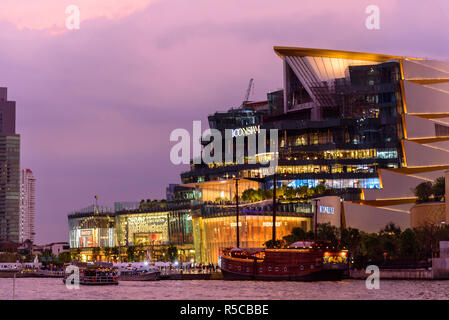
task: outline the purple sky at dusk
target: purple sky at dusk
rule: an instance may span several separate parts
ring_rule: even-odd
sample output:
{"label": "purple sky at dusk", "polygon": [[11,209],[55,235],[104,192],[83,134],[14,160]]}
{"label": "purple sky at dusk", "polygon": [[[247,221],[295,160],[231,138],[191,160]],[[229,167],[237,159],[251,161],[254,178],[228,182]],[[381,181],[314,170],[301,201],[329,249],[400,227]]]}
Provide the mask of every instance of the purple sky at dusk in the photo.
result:
{"label": "purple sky at dusk", "polygon": [[[283,87],[281,61],[272,50],[274,45],[284,45],[375,52],[449,60],[449,2],[445,0],[424,1],[404,0],[303,1],[293,0],[270,1],[164,0],[150,1],[146,0],[98,1],[89,1],[35,0],[31,9],[24,0],[2,0],[0,7],[0,86],[8,86],[8,98],[17,102],[17,131],[21,136],[21,165],[33,169],[37,180],[36,243],[68,240],[67,213],[92,204],[94,195],[99,194],[101,204],[112,206],[114,201],[138,201],[144,198],[164,198],[167,184],[180,182],[179,174],[188,167],[171,165],[169,133],[175,128],[185,128],[191,131],[193,120],[202,120],[204,131],[208,114],[241,104],[250,77],[255,79],[254,100],[266,99],[266,92]],[[65,6],[73,3],[79,5],[82,19],[80,31],[64,30]],[[380,30],[365,29],[365,9],[370,3],[380,7]]]}

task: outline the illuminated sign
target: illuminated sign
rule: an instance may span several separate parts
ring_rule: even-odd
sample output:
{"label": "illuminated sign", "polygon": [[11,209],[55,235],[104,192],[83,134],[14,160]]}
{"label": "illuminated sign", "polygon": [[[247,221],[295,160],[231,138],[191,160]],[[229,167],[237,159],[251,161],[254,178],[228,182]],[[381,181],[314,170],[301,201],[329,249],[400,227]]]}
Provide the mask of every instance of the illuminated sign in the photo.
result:
{"label": "illuminated sign", "polygon": [[323,206],[319,206],[319,212],[321,213],[334,214],[335,212],[334,213],[334,209],[333,207]]}
{"label": "illuminated sign", "polygon": [[90,229],[86,229],[88,230],[80,230],[80,236],[84,237],[87,236],[92,236],[92,230]]}
{"label": "illuminated sign", "polygon": [[242,136],[246,136],[258,133],[259,131],[260,133],[260,126],[251,126],[249,127],[233,129],[232,130],[232,138]]}
{"label": "illuminated sign", "polygon": [[[272,227],[273,225],[273,223],[271,222],[263,222],[263,226],[266,227]],[[276,227],[280,227],[281,226],[281,222],[276,222]]]}

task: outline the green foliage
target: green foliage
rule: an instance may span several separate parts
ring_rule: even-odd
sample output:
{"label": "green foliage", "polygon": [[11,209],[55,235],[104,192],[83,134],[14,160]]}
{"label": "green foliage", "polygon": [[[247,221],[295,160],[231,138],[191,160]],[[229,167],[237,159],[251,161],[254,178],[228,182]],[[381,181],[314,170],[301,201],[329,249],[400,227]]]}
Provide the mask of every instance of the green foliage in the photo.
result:
{"label": "green foliage", "polygon": [[382,235],[386,235],[384,234],[398,236],[401,232],[401,231],[400,227],[397,227],[394,223],[390,222],[390,223],[386,225],[384,229],[382,229],[379,233]]}
{"label": "green foliage", "polygon": [[[349,250],[353,267],[360,268],[364,267],[368,264],[381,264],[390,261],[415,261],[424,260],[438,255],[439,245],[439,241],[449,241],[449,225],[428,225],[413,229],[407,229],[401,232],[400,228],[392,223],[387,225],[377,233],[370,233],[362,232],[354,228],[340,229],[328,224],[317,224],[317,239],[330,241],[333,246],[338,247],[344,247]],[[312,240],[314,235],[312,231],[306,232],[300,228],[294,228],[291,233],[283,238],[283,245],[286,247],[297,241],[303,241]],[[264,245],[271,245],[271,240]]]}
{"label": "green foliage", "polygon": [[157,208],[165,208],[167,204],[165,199],[159,200],[153,199],[155,200],[148,199],[144,200],[143,198],[140,202],[139,207],[140,210],[149,210]]}
{"label": "green foliage", "polygon": [[172,262],[173,262],[177,259],[178,255],[178,252],[177,247],[171,244],[170,245],[167,249],[167,251],[168,259]]}
{"label": "green foliage", "polygon": [[74,248],[70,250],[71,256],[72,259],[76,260],[80,260],[81,249],[79,248]]}
{"label": "green foliage", "polygon": [[135,246],[128,246],[126,251],[127,257],[127,261],[130,262],[134,262],[135,260],[135,256],[136,250]]}
{"label": "green foliage", "polygon": [[276,241],[270,240],[269,240],[265,242],[264,245],[266,248],[275,249],[282,248],[283,246],[283,241],[279,240],[274,240]]}
{"label": "green foliage", "polygon": [[399,235],[400,252],[400,256],[405,259],[416,259],[418,256],[418,248],[419,246],[416,235],[411,229],[407,229]]}
{"label": "green foliage", "polygon": [[[324,184],[320,184],[314,188],[309,188],[306,186],[304,186],[297,188],[290,187],[285,185],[277,188],[276,191],[277,198],[284,200],[290,200],[307,199],[318,196],[322,196],[330,193],[330,190],[327,190]],[[253,189],[248,189],[243,192],[241,197],[243,201],[250,202],[255,202],[264,200],[268,200],[273,198],[273,189],[268,190],[260,189],[257,190]]]}
{"label": "green foliage", "polygon": [[445,179],[444,177],[440,177],[436,179],[432,187],[432,192],[434,196],[435,201],[440,201],[444,199],[445,195]]}
{"label": "green foliage", "polygon": [[419,184],[412,190],[415,196],[418,198],[416,202],[421,203],[432,201],[440,201],[444,200],[445,194],[445,177],[440,177],[435,180],[433,184],[430,182],[424,182]]}
{"label": "green foliage", "polygon": [[42,254],[38,256],[38,260],[44,265],[53,264],[58,261],[56,256],[52,254],[51,250],[45,249]]}
{"label": "green foliage", "polygon": [[63,252],[59,254],[57,258],[58,263],[62,265],[63,264],[71,262],[71,253],[69,252]]}
{"label": "green foliage", "polygon": [[291,234],[283,237],[283,241],[285,246],[287,247],[293,243],[297,242],[298,241],[308,241],[313,240],[314,236],[314,235],[312,231],[308,232],[305,232],[302,228],[298,227],[294,228],[293,227]]}
{"label": "green foliage", "polygon": [[317,239],[320,240],[325,241],[329,241],[332,246],[336,247],[339,245],[340,233],[340,229],[334,226],[329,223],[324,223],[322,224],[318,224],[317,227]]}
{"label": "green foliage", "polygon": [[117,261],[119,257],[120,253],[119,247],[112,247],[111,251],[111,255],[114,261]]}
{"label": "green foliage", "polygon": [[104,250],[104,254],[106,258],[107,261],[109,261],[111,256],[111,248],[109,247],[105,247]]}
{"label": "green foliage", "polygon": [[417,203],[429,202],[432,194],[432,183],[430,182],[422,182],[415,187],[414,192],[415,196],[418,198]]}

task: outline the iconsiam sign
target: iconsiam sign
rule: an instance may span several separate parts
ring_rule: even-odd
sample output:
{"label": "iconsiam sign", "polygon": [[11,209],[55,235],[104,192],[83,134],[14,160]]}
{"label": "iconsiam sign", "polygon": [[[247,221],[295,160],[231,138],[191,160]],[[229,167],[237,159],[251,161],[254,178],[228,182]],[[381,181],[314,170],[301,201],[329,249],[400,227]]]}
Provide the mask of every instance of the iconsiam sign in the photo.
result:
{"label": "iconsiam sign", "polygon": [[[270,168],[277,167],[277,157],[262,156],[268,154],[278,155],[278,129],[269,129],[269,141],[267,138],[267,129],[261,129],[260,125],[224,130],[224,139],[221,131],[216,129],[207,129],[201,135],[201,121],[193,121],[193,134],[191,139],[190,134],[187,130],[179,128],[172,131],[170,135],[170,141],[177,143],[171,147],[170,155],[170,159],[172,163],[176,165],[183,164],[190,164],[190,159],[193,159],[193,164],[199,164],[203,163],[208,164],[221,165],[228,163],[245,164],[245,154],[249,163],[269,164]],[[202,151],[201,143],[207,143]],[[193,156],[189,153],[192,149]],[[192,148],[190,148],[191,141],[192,143]]]}
{"label": "iconsiam sign", "polygon": [[259,132],[260,132],[260,125],[256,126],[253,126],[242,128],[233,129],[232,132],[232,138],[240,136],[246,136],[255,134]]}

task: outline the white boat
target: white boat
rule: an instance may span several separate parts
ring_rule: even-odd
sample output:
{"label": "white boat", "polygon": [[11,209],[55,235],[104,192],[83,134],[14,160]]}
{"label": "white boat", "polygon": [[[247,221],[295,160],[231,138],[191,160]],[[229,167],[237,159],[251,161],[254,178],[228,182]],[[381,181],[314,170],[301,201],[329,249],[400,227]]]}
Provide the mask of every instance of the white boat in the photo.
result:
{"label": "white boat", "polygon": [[160,269],[151,263],[145,262],[135,262],[133,263],[114,263],[114,266],[118,268],[119,276],[120,281],[152,281],[159,280],[160,274]]}
{"label": "white boat", "polygon": [[2,262],[4,263],[0,263],[0,278],[10,278],[14,277],[15,273],[17,275],[23,268],[22,264],[20,263],[12,263]]}

